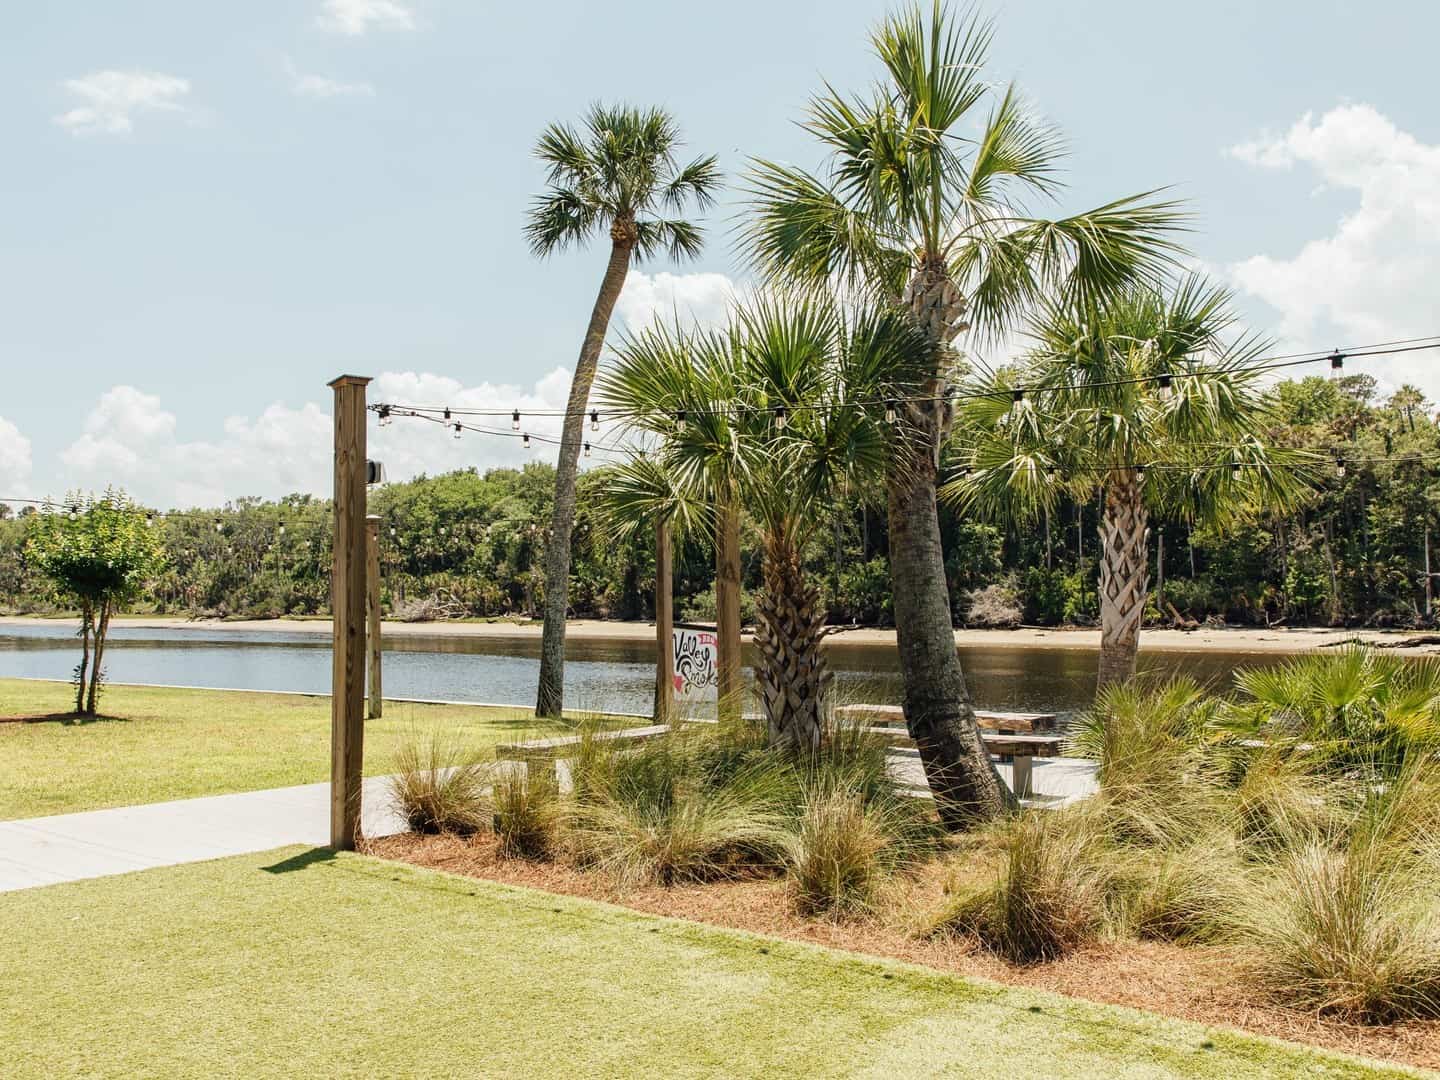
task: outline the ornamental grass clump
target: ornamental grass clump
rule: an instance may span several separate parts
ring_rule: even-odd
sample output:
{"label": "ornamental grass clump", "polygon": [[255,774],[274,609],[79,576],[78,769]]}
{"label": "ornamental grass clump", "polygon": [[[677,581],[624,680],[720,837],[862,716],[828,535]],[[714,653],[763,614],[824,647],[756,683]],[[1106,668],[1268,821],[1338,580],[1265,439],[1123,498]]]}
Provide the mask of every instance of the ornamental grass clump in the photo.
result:
{"label": "ornamental grass clump", "polygon": [[895,872],[916,862],[924,843],[915,814],[895,797],[887,799],[868,798],[865,790],[842,783],[822,782],[808,789],[804,806],[785,844],[785,855],[793,904],[803,914],[855,915],[873,912],[883,888]]}
{"label": "ornamental grass clump", "polygon": [[1079,806],[1058,811],[1025,811],[989,830],[979,842],[999,849],[993,875],[979,883],[966,882],[952,889],[952,897],[929,922],[928,933],[969,936],[1014,963],[1031,963],[1055,959],[1103,932],[1107,911],[1107,893],[1111,875],[1104,820],[1089,807]]}
{"label": "ornamental grass clump", "polygon": [[564,818],[564,811],[558,786],[550,771],[528,768],[513,768],[500,772],[494,782],[492,796],[492,823],[501,856],[527,858],[547,858],[555,853],[559,845]]}
{"label": "ornamental grass clump", "polygon": [[488,798],[492,766],[467,749],[453,732],[437,727],[427,732],[412,732],[400,741],[395,753],[393,774],[388,781],[393,800],[412,831],[425,834],[450,833],[465,836],[481,831],[488,825],[491,811]]}

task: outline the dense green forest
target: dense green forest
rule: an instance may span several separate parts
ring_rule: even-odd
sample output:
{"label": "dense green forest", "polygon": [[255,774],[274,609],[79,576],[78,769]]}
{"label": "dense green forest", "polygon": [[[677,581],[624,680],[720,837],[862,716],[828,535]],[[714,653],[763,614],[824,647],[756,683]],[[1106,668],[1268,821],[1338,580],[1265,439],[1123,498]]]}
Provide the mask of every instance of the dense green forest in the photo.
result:
{"label": "dense green forest", "polygon": [[[1426,619],[1429,533],[1440,524],[1440,428],[1421,394],[1408,388],[1382,400],[1368,375],[1333,380],[1316,377],[1277,385],[1273,444],[1319,449],[1334,463],[1299,510],[1280,516],[1255,508],[1226,530],[1190,529],[1183,520],[1154,520],[1152,620],[1216,619],[1245,624],[1301,623],[1420,626]],[[463,471],[386,485],[373,491],[370,510],[379,516],[386,611],[402,619],[537,615],[543,586],[542,554],[555,477],[551,466],[535,463],[520,470]],[[251,617],[321,614],[327,609],[330,518],[327,500],[296,494],[277,501],[243,499],[219,509],[157,515],[169,559],[142,604],[153,611]],[[956,624],[1084,624],[1096,614],[1097,504],[1069,501],[1043,521],[992,524],[941,512]],[[805,556],[835,623],[887,624],[891,620],[885,509],[858,496],[816,521]],[[577,617],[636,619],[653,615],[654,565],[648,537],[622,542],[599,514],[607,471],[602,465],[581,476],[571,593]],[[50,584],[25,561],[28,507],[16,514],[0,506],[0,606],[15,613],[57,610]],[[677,605],[683,617],[702,620],[713,614],[711,554],[701,537],[682,537],[676,551]],[[758,543],[752,534],[745,541],[744,584],[753,591],[760,581]]]}

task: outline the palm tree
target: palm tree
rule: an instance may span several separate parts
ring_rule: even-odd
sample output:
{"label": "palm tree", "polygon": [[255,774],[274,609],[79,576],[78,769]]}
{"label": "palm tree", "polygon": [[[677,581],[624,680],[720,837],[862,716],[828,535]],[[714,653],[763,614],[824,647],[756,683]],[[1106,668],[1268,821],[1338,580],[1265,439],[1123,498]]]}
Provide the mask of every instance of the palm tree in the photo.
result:
{"label": "palm tree", "polygon": [[1307,456],[1266,446],[1263,438],[1274,416],[1253,367],[1268,343],[1253,336],[1224,340],[1236,321],[1228,292],[1191,275],[1168,290],[1141,284],[1100,305],[1046,304],[1027,330],[1035,345],[1023,364],[976,383],[962,408],[958,475],[942,488],[942,497],[991,516],[1028,516],[1052,510],[1061,492],[1082,499],[1101,492],[1099,587],[1101,633],[1098,690],[1134,676],[1142,620],[1149,593],[1150,515],[1160,510],[1195,523],[1223,525],[1251,506],[1286,509],[1304,488]]}
{"label": "palm tree", "polygon": [[664,254],[674,260],[695,258],[702,249],[702,229],[678,216],[692,200],[701,210],[711,205],[721,180],[715,157],[701,157],[681,166],[675,155],[682,143],[677,125],[664,110],[594,105],[586,115],[581,132],[567,125],[554,124],[540,137],[535,153],[548,167],[548,190],[534,199],[525,230],[533,253],[541,258],[584,242],[608,227],[611,253],[578,358],[567,405],[557,463],[556,490],[545,572],[544,625],[536,714],[558,717],[563,707],[563,666],[577,469],[589,396],[609,322],[631,263]]}
{"label": "palm tree", "polygon": [[1133,196],[1072,217],[1044,221],[1027,216],[1025,200],[1057,194],[1062,145],[1055,130],[1031,117],[1015,87],[996,88],[981,75],[992,33],[989,23],[971,15],[955,20],[938,0],[928,16],[916,6],[885,19],[870,37],[886,76],[870,96],[850,98],[829,87],[812,101],[806,126],[830,157],[825,175],[767,161],[755,161],[750,179],[754,213],[742,230],[754,264],[764,278],[814,286],[837,280],[907,312],[925,336],[925,347],[876,374],[870,397],[895,401],[898,417],[889,440],[886,478],[894,601],[907,719],[945,822],[957,826],[1002,812],[1010,799],[980,740],[953,636],[936,505],[938,464],[953,421],[950,389],[961,364],[953,342],[969,328],[982,343],[1003,333],[1043,294],[1096,298],[1157,269],[1174,247],[1169,237],[1184,219],[1174,204]]}
{"label": "palm tree", "polygon": [[618,362],[602,379],[601,394],[606,406],[633,417],[635,427],[663,438],[649,455],[619,468],[608,497],[619,518],[636,525],[659,514],[688,525],[715,528],[714,500],[717,489],[732,491],[760,525],[763,549],[763,586],[758,605],[756,678],[772,745],[813,751],[824,735],[824,699],[831,678],[822,649],[824,613],[818,590],[804,571],[804,547],[821,511],[848,480],[877,472],[883,465],[885,437],[879,419],[852,399],[852,385],[867,383],[872,366],[888,361],[888,350],[916,348],[918,336],[909,322],[892,311],[844,311],[822,297],[763,297],[737,311],[729,331],[709,334],[657,326],[628,339],[617,348]]}

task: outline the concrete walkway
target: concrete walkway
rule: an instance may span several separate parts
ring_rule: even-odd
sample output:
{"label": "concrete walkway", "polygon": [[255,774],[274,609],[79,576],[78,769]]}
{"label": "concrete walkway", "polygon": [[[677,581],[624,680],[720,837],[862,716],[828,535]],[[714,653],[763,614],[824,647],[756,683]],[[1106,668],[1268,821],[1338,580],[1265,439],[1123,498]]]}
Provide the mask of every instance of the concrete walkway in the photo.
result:
{"label": "concrete walkway", "polygon": [[[329,783],[314,784],[20,820],[0,822],[0,892],[261,851],[292,844],[328,845],[329,839]],[[384,777],[365,780],[363,833],[373,837],[403,831],[404,822],[393,810]]]}

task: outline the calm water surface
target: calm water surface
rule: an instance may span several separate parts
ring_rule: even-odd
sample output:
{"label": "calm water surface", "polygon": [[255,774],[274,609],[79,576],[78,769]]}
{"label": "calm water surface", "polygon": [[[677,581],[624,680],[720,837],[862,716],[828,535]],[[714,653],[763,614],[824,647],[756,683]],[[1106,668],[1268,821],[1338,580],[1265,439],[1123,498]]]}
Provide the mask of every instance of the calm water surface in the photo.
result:
{"label": "calm water surface", "polygon": [[[328,635],[292,632],[122,628],[111,630],[104,659],[108,678],[114,683],[144,683],[264,690],[329,691],[330,651]],[[385,641],[385,695],[532,705],[538,676],[539,639],[408,635]],[[1091,650],[964,646],[960,650],[974,701],[980,708],[1072,714],[1090,704],[1097,658]],[[584,709],[647,713],[653,695],[654,645],[650,641],[570,642],[565,672],[567,706]],[[68,678],[78,659],[75,635],[67,626],[0,626],[0,677]],[[843,701],[900,702],[900,683],[893,646],[830,643],[827,647]],[[1236,668],[1276,662],[1272,657],[1245,653],[1142,653],[1141,669],[1187,674],[1218,687],[1227,685]]]}

